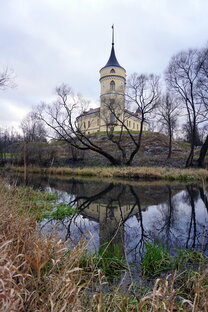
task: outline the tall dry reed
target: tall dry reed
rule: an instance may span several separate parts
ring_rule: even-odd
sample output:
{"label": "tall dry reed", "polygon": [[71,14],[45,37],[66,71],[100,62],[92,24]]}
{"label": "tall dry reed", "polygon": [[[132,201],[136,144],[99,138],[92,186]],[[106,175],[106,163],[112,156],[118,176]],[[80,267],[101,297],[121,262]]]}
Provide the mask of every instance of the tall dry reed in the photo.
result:
{"label": "tall dry reed", "polygon": [[25,201],[28,191],[27,189],[7,186],[3,180],[0,184],[0,300],[0,311],[5,312],[22,311],[57,312],[88,312],[141,311],[208,311],[208,272],[207,265],[197,272],[174,272],[166,277],[155,280],[154,286],[141,291],[141,287],[132,283],[122,290],[122,282],[118,285],[110,285],[104,273],[98,267],[98,266],[89,255],[83,267],[83,258],[86,254],[87,243],[83,240],[73,249],[68,250],[63,242],[57,240],[56,236],[45,237],[38,232],[35,218],[28,214],[28,210],[32,204]]}
{"label": "tall dry reed", "polygon": [[[52,175],[84,176],[91,177],[121,178],[130,179],[153,180],[158,180],[181,181],[185,182],[192,181],[208,181],[208,169],[196,169],[192,168],[186,169],[182,169],[162,167],[124,167],[86,167],[80,168],[58,167],[52,167],[48,168],[34,167],[32,166],[27,169],[27,173],[34,173]],[[12,171],[19,172],[24,172],[24,167],[18,167],[8,166],[7,169]]]}

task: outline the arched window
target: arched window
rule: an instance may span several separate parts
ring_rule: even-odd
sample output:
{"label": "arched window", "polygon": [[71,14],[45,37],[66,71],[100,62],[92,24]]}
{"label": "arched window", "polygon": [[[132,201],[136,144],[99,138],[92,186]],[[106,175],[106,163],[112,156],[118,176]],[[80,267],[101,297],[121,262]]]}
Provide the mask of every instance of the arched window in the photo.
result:
{"label": "arched window", "polygon": [[110,124],[114,124],[115,122],[115,115],[112,111],[110,114]]}
{"label": "arched window", "polygon": [[113,106],[115,103],[115,99],[110,99],[110,106]]}
{"label": "arched window", "polygon": [[115,90],[115,81],[112,80],[110,83],[110,90],[113,91]]}
{"label": "arched window", "polygon": [[115,70],[113,69],[111,69],[110,73],[115,73]]}

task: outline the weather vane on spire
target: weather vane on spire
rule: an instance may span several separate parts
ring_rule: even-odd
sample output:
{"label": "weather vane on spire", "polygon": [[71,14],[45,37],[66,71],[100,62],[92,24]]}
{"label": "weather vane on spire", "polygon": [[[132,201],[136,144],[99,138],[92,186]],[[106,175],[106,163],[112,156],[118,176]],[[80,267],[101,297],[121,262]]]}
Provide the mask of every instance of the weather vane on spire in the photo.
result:
{"label": "weather vane on spire", "polygon": [[114,23],[112,26],[112,45],[114,45]]}

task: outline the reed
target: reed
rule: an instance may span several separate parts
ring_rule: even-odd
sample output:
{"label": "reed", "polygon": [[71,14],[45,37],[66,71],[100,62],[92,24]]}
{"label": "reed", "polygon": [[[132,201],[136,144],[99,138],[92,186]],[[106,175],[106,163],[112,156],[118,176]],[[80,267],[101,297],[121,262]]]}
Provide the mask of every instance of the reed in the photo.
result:
{"label": "reed", "polygon": [[[199,181],[208,181],[208,171],[205,169],[197,169],[193,168],[185,169],[170,168],[164,167],[94,167],[72,168],[68,168],[62,167],[58,168],[54,167],[49,168],[33,167],[28,167],[28,173],[35,173],[51,175],[58,175],[81,176],[94,177],[117,178],[133,179],[142,180],[159,180],[180,181],[184,182]],[[24,167],[15,167],[11,166],[6,169],[11,170],[17,172],[24,172]]]}
{"label": "reed", "polygon": [[[99,264],[102,260],[113,256],[102,252],[99,256],[98,263],[94,257],[93,261],[86,257],[85,265],[83,265],[83,257],[86,253],[87,243],[84,238],[80,242],[75,248],[68,250],[65,244],[57,239],[56,234],[46,237],[38,231],[36,217],[28,213],[33,203],[34,195],[27,199],[28,188],[18,188],[14,186],[8,186],[3,179],[0,183],[0,277],[1,284],[0,293],[0,311],[8,312],[15,311],[24,312],[22,311],[58,312],[62,311],[69,312],[88,312],[127,311],[131,312],[140,311],[208,311],[208,266],[205,261],[202,268],[196,271],[185,269],[182,273],[176,270],[162,278],[155,279],[154,286],[142,293],[135,290],[137,286],[131,281],[128,287],[122,288],[122,281],[118,284],[111,284],[105,274],[104,270]],[[184,254],[180,257],[193,261],[202,257],[197,254]],[[121,255],[117,251],[117,257],[120,263]]]}

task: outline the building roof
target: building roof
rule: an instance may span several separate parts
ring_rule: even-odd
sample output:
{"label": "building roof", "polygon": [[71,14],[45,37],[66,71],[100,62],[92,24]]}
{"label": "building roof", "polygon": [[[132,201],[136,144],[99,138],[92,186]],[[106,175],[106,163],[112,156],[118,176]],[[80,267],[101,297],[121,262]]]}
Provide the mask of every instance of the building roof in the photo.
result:
{"label": "building roof", "polygon": [[124,112],[132,116],[132,117],[136,117],[134,118],[141,120],[141,117],[137,115],[137,110],[136,113],[130,111],[126,109],[124,109]]}
{"label": "building roof", "polygon": [[[76,118],[78,118],[92,114],[97,113],[101,112],[100,111],[100,107],[96,108],[91,108],[87,111],[85,111],[80,115]],[[136,117],[134,118],[141,120],[141,119],[142,118],[137,115],[138,111],[138,109],[136,112],[132,112],[126,109],[124,109],[124,112],[132,116],[132,117]]]}
{"label": "building roof", "polygon": [[112,44],[111,53],[108,61],[104,67],[101,69],[108,67],[113,67],[111,66],[119,67],[123,69],[125,69],[121,66],[119,65],[121,64],[119,64],[115,54],[114,43],[114,24],[112,27]]}
{"label": "building roof", "polygon": [[112,44],[111,53],[108,61],[104,67],[102,69],[107,67],[111,67],[113,66],[123,68],[123,67],[119,65],[121,64],[119,64],[115,54],[114,44]]}
{"label": "building roof", "polygon": [[96,108],[93,108],[95,109],[91,108],[87,111],[83,111],[83,113],[76,118],[79,118],[83,116],[89,115],[95,113],[100,112],[100,107]]}
{"label": "building roof", "polygon": [[141,113],[142,112],[140,107],[138,105],[137,111],[136,109],[136,113]]}

